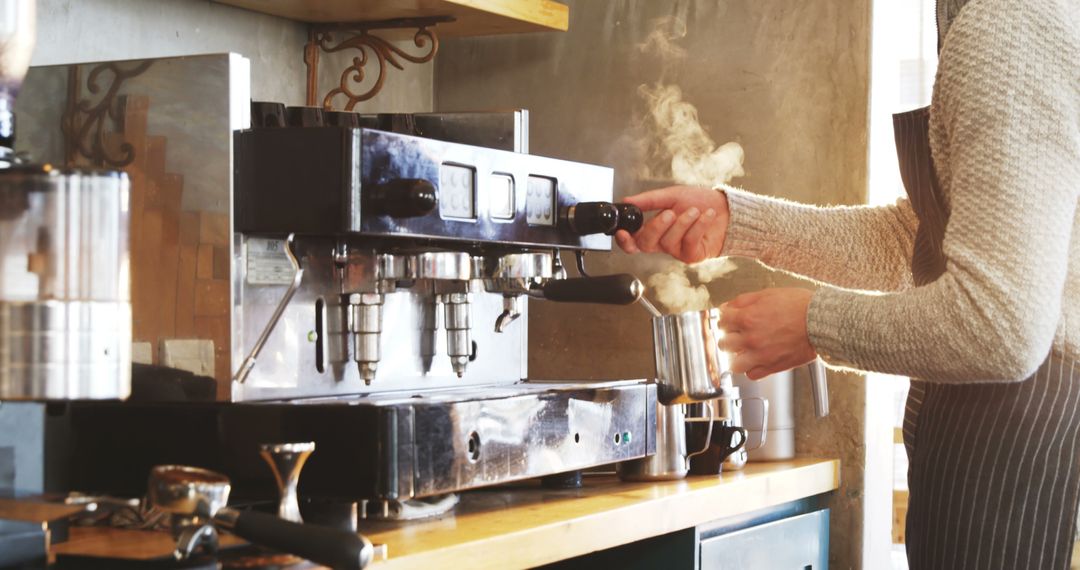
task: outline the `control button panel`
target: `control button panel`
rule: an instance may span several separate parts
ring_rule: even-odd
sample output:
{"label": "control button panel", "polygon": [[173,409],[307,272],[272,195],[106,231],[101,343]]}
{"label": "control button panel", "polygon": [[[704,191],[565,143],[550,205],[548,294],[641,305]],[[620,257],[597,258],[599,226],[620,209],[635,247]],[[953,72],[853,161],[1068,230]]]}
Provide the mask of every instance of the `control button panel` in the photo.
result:
{"label": "control button panel", "polygon": [[513,219],[516,210],[514,178],[509,174],[493,173],[490,179],[490,202],[489,209],[491,217],[500,220],[509,220]]}
{"label": "control button panel", "polygon": [[449,163],[443,163],[440,168],[439,177],[440,181],[439,212],[442,218],[476,220],[476,170],[470,167]]}
{"label": "control button panel", "polygon": [[557,181],[552,178],[530,175],[527,182],[526,199],[526,220],[529,225],[540,226],[554,226],[556,218],[555,209],[557,194]]}

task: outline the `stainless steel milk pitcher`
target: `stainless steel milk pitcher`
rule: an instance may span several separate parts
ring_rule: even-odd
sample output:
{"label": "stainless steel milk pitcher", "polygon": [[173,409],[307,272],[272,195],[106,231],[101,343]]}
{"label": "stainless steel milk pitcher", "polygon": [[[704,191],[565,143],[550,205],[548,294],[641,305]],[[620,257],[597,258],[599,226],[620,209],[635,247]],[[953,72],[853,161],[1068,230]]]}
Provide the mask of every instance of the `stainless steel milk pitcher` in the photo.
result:
{"label": "stainless steel milk pitcher", "polygon": [[705,311],[692,311],[669,315],[656,316],[652,319],[654,352],[658,393],[658,399],[665,405],[701,402],[725,396],[733,383],[730,368],[730,355],[719,348],[719,341],[723,334],[719,327],[720,309],[713,308]]}

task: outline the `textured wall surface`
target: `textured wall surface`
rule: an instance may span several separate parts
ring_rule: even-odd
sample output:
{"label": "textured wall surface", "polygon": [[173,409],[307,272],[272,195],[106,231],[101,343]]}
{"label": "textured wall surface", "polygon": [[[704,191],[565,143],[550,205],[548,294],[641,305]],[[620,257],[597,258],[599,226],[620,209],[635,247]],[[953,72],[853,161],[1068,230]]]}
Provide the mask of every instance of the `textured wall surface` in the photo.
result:
{"label": "textured wall surface", "polygon": [[[306,27],[290,21],[201,0],[38,0],[38,37],[32,65],[39,65],[228,52],[240,53],[252,61],[252,97],[257,100],[282,101],[291,104],[303,104],[305,96],[305,69],[302,50],[307,38]],[[382,92],[375,98],[359,106],[356,110],[379,111],[425,111],[431,108],[432,64],[406,66],[404,71],[392,70]],[[325,58],[320,68],[322,86],[336,84],[340,69],[354,54],[348,53]]]}
{"label": "textured wall surface", "polygon": [[[659,82],[681,86],[684,100],[697,107],[701,124],[718,144],[737,140],[746,150],[746,176],[733,182],[754,191],[819,204],[852,204],[866,201],[870,23],[870,3],[864,0],[819,0],[811,3],[782,0],[573,0],[569,33],[459,40],[443,44],[435,70],[435,101],[437,110],[525,107],[531,111],[531,152],[616,167],[616,193],[624,195],[658,183],[638,179],[640,135],[636,125],[645,108],[638,87]],[[562,306],[533,301],[530,310],[530,376],[538,378],[624,378],[653,376],[649,317],[640,307]],[[843,460],[843,486],[834,498],[832,560],[835,569],[861,565],[865,387],[859,376],[832,374],[832,416],[823,422],[813,417],[806,381],[797,383],[800,454],[839,457]],[[795,279],[744,261],[732,276],[709,285],[714,304],[743,292],[769,286],[799,284]],[[644,276],[657,269],[661,259],[611,253],[590,255],[589,266],[594,273],[627,270]],[[657,45],[641,49],[660,17],[685,21],[686,34],[674,44],[685,51],[685,57],[661,57]]]}

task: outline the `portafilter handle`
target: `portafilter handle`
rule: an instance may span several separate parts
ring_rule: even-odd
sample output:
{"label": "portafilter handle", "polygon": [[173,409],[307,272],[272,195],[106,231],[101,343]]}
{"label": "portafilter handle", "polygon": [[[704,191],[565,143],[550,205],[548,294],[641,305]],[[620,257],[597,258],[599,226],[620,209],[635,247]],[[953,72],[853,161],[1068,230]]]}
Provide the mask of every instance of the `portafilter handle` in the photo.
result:
{"label": "portafilter handle", "polygon": [[626,305],[638,302],[645,288],[639,279],[629,274],[616,274],[614,275],[558,279],[549,280],[543,285],[541,292],[544,299],[560,302],[594,303],[603,304]]}
{"label": "portafilter handle", "polygon": [[362,570],[372,561],[375,546],[365,537],[347,530],[324,526],[291,522],[271,514],[250,510],[240,510],[225,506],[214,517],[214,525],[250,542],[295,555],[315,563],[337,570]]}
{"label": "portafilter handle", "polygon": [[819,359],[816,359],[807,365],[811,380],[812,398],[813,396],[815,413],[817,417],[822,418],[829,415],[829,401],[826,370],[823,362]]}
{"label": "portafilter handle", "polygon": [[304,464],[315,448],[315,442],[301,442],[299,443],[280,443],[260,445],[260,456],[269,464],[279,491],[279,497],[278,516],[283,519],[299,523],[303,522],[298,505],[297,488],[299,477]]}
{"label": "portafilter handle", "polygon": [[[148,497],[151,505],[173,515],[174,521],[185,519],[192,524],[203,525],[211,524],[217,529],[227,530],[249,542],[288,553],[337,570],[361,570],[372,561],[374,547],[367,538],[350,531],[329,527],[291,522],[270,514],[224,506],[229,494],[230,484],[228,478],[214,471],[186,466],[166,465],[152,469],[148,485]],[[176,554],[180,557],[190,553],[178,548]],[[185,529],[181,528],[177,534],[183,536]]]}

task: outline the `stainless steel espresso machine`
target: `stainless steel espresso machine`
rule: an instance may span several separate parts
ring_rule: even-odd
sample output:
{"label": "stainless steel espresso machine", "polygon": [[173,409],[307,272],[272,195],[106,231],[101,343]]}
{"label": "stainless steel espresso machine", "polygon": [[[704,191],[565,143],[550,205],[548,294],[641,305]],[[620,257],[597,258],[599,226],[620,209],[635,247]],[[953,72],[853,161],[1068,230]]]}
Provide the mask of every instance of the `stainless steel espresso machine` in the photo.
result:
{"label": "stainless steel espresso machine", "polygon": [[[612,202],[612,169],[522,153],[527,114],[507,113],[494,129],[490,115],[375,117],[255,103],[252,127],[235,133],[231,306],[233,377],[230,402],[175,402],[141,401],[84,404],[68,408],[71,439],[61,459],[69,467],[71,490],[125,495],[142,493],[150,467],[174,462],[223,472],[233,481],[236,499],[276,499],[279,491],[259,455],[260,444],[315,442],[298,481],[302,511],[317,503],[360,503],[360,516],[395,517],[406,502],[482,486],[563,473],[645,456],[655,451],[656,386],[643,380],[555,383],[531,378],[527,370],[529,299],[556,302],[630,304],[640,297],[643,287],[633,276],[568,277],[559,252],[607,251],[616,228],[637,229],[643,220],[638,209]],[[484,146],[417,136],[417,121],[445,138],[488,144]]]}

